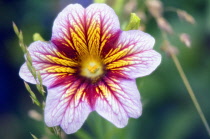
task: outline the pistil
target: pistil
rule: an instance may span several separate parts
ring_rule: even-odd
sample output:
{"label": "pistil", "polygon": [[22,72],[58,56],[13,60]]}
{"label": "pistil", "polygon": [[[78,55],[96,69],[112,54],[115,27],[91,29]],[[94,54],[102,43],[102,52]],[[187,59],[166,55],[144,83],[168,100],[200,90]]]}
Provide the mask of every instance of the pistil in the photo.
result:
{"label": "pistil", "polygon": [[88,61],[84,61],[87,63],[83,63],[81,67],[81,75],[85,77],[89,78],[93,80],[97,79],[101,75],[103,74],[103,70],[102,66],[100,62],[90,61],[92,62]]}

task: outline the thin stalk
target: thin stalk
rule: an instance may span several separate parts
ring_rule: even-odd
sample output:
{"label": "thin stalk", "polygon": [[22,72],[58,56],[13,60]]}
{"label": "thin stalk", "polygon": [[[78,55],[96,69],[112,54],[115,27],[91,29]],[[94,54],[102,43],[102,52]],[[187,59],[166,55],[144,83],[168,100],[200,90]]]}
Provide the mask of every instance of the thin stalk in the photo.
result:
{"label": "thin stalk", "polygon": [[184,72],[178,59],[176,55],[175,54],[171,54],[171,56],[179,73],[186,88],[195,106],[202,121],[207,131],[209,136],[210,136],[210,128],[203,112],[195,96],[190,84],[189,83],[189,82]]}
{"label": "thin stalk", "polygon": [[[190,84],[186,76],[178,59],[175,53],[171,52],[169,52],[169,54],[171,57],[179,73],[186,88],[190,96],[197,111],[206,129],[209,136],[210,138],[210,129],[209,125],[201,108],[197,100]],[[163,37],[169,44],[167,45],[171,45],[170,44],[169,40],[165,32],[161,31]]]}

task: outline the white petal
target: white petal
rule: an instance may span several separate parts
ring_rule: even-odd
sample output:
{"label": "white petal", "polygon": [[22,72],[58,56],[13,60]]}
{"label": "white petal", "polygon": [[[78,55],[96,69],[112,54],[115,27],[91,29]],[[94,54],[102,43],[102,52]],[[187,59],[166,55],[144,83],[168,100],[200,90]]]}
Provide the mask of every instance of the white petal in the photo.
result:
{"label": "white petal", "polygon": [[98,92],[102,94],[96,101],[95,108],[96,111],[103,117],[118,127],[121,128],[127,125],[128,119],[130,117],[134,118],[138,118],[141,115],[142,111],[142,106],[140,102],[140,95],[134,80],[117,80],[110,78],[105,78],[104,82],[101,82],[98,87]]}
{"label": "white petal", "polygon": [[83,84],[81,84],[81,80],[73,79],[68,83],[51,88],[48,89],[48,94],[46,102],[45,113],[45,123],[46,121],[47,126],[51,127],[60,125],[64,131],[68,134],[74,133],[75,132],[79,129],[80,129],[84,122],[87,118],[90,112],[92,111],[89,105],[85,96],[84,91],[87,85]]}
{"label": "white petal", "polygon": [[112,71],[112,72],[119,73],[125,77],[127,78],[131,78],[131,79],[148,75],[154,71],[160,63],[161,61],[161,55],[152,49],[155,42],[154,38],[148,34],[137,30],[133,30],[129,31],[126,31],[122,32],[116,44],[115,45],[115,51],[111,52],[110,51],[105,59],[105,63],[107,64],[106,68]]}

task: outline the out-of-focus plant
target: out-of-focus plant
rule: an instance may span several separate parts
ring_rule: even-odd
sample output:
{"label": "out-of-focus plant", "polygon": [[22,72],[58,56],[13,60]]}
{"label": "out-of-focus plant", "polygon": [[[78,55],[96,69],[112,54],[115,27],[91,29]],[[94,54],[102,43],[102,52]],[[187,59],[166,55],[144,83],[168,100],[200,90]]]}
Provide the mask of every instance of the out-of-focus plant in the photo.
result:
{"label": "out-of-focus plant", "polygon": [[[178,59],[177,55],[179,52],[178,48],[172,45],[168,36],[178,37],[182,43],[186,44],[186,48],[191,46],[191,42],[190,35],[186,33],[178,33],[173,29],[171,25],[163,15],[164,13],[169,12],[175,12],[180,20],[186,21],[188,23],[193,25],[197,24],[193,16],[188,13],[184,10],[173,7],[164,7],[164,4],[159,0],[143,0],[140,7],[137,6],[138,4],[137,0],[130,0],[126,1],[122,0],[118,0],[118,5],[124,4],[123,8],[121,8],[125,10],[121,10],[121,14],[124,13],[128,15],[131,12],[136,12],[137,14],[141,19],[142,23],[140,29],[143,30],[147,27],[147,23],[148,19],[146,18],[151,16],[155,19],[159,29],[161,30],[163,41],[161,49],[172,59],[187,90],[199,115],[206,129],[209,136],[210,136],[210,129],[209,125],[201,108],[198,102],[191,86]],[[108,1],[106,2],[114,5],[115,3],[110,0],[106,0]]]}
{"label": "out-of-focus plant", "polygon": [[147,6],[149,12],[155,19],[162,33],[162,34],[164,41],[162,48],[162,49],[167,55],[171,57],[178,71],[187,90],[191,98],[206,129],[210,137],[210,129],[208,123],[196,98],[188,80],[179,61],[176,55],[178,54],[178,48],[172,45],[169,39],[168,40],[168,35],[178,35],[180,39],[180,41],[184,43],[187,47],[190,47],[191,43],[190,37],[188,34],[184,33],[179,34],[175,32],[168,21],[164,18],[163,13],[169,11],[176,12],[179,18],[191,24],[195,24],[196,23],[194,17],[189,14],[186,11],[179,9],[171,7],[169,7],[165,8],[162,2],[158,0],[146,0],[146,8]]}
{"label": "out-of-focus plant", "polygon": [[[26,62],[22,65],[19,74],[21,78],[30,83],[37,85],[37,89],[44,98],[42,103],[38,100],[35,94],[27,83],[25,83],[26,88],[30,94],[32,101],[38,106],[44,110],[44,118],[47,125],[54,128],[48,128],[59,138],[61,138],[61,131],[58,125],[63,129],[65,133],[70,134],[75,133],[83,124],[90,112],[95,111],[119,128],[126,127],[129,117],[138,118],[142,112],[142,105],[140,101],[140,95],[136,85],[135,78],[148,75],[154,71],[161,62],[161,55],[152,49],[155,41],[151,35],[138,30],[133,30],[139,28],[140,20],[133,12],[131,15],[130,20],[125,30],[130,31],[121,31],[117,16],[113,10],[108,6],[104,4],[93,4],[85,9],[80,4],[69,4],[58,16],[54,21],[52,38],[49,42],[45,42],[41,35],[35,33],[33,37],[35,41],[28,47],[24,44],[22,33],[13,22],[13,27],[15,32],[19,39],[20,46],[25,54],[25,58]],[[48,94],[46,97],[43,84],[47,87]],[[79,11],[84,11],[85,15],[77,15]],[[80,130],[79,135],[88,135]],[[67,35],[67,31],[70,27],[70,33]],[[69,56],[69,53],[76,56],[75,57]],[[33,138],[37,138],[35,135],[31,134]],[[108,17],[103,13],[109,13]],[[60,40],[67,41],[64,43]],[[62,22],[66,22],[65,26]],[[76,44],[75,40],[79,41]],[[99,31],[94,31],[96,29]]]}
{"label": "out-of-focus plant", "polygon": [[[35,104],[42,109],[44,109],[45,101],[46,97],[44,88],[42,84],[42,80],[39,72],[35,70],[34,66],[32,64],[32,60],[30,55],[27,49],[27,45],[25,45],[23,37],[23,34],[21,30],[20,31],[14,22],[13,23],[13,28],[19,40],[19,44],[26,58],[26,61],[28,69],[29,69],[33,76],[36,81],[36,87],[38,91],[43,97],[41,101],[37,99],[36,93],[33,92],[28,83],[24,82],[26,88],[29,93],[33,103]],[[61,134],[60,129],[59,127],[54,127],[52,128],[48,128],[56,137],[61,138]],[[43,118],[38,115],[40,114],[35,111],[30,111],[28,115],[34,119],[39,120]],[[33,37],[35,42],[36,41],[39,40],[44,41],[44,40],[39,33],[35,33]],[[30,135],[34,138],[32,139],[36,139],[38,138],[34,135],[32,134]]]}
{"label": "out-of-focus plant", "polygon": [[[179,52],[178,48],[173,45],[168,37],[169,36],[174,36],[179,38],[181,42],[185,44],[189,48],[191,45],[190,35],[184,32],[180,33],[176,32],[171,25],[163,15],[163,13],[168,12],[175,12],[180,19],[185,21],[191,24],[196,24],[195,19],[190,14],[183,10],[172,7],[165,7],[161,1],[157,0],[144,0],[141,4],[141,8],[138,8],[137,0],[131,0],[127,1],[123,0],[118,0],[114,1],[110,0],[95,0],[95,2],[100,3],[107,3],[112,6],[115,10],[117,14],[121,14],[121,15],[125,14],[125,18],[132,12],[135,12],[137,14],[131,14],[131,19],[129,23],[128,18],[122,19],[120,20],[124,20],[121,25],[124,30],[138,29],[145,30],[147,27],[147,23],[148,17],[152,17],[156,20],[157,24],[157,28],[161,30],[163,41],[161,49],[171,58],[175,65],[189,94],[202,121],[210,137],[210,129],[207,121],[197,100],[192,89],[188,80],[178,59],[177,56]],[[45,99],[45,92],[42,85],[42,81],[39,73],[35,71],[31,61],[31,58],[27,50],[27,48],[23,41],[23,36],[21,30],[20,32],[14,23],[13,25],[15,32],[19,39],[19,44],[26,56],[27,65],[37,82],[37,88],[43,97],[42,101],[38,100],[35,93],[31,89],[29,85],[25,83],[26,88],[30,94],[32,101],[38,106],[43,109],[44,105],[43,102]],[[80,138],[89,139],[95,135],[89,134],[84,130],[79,130],[75,135]],[[55,127],[50,130],[59,138],[66,138],[61,136],[61,132],[59,127]],[[109,130],[110,126],[102,127],[108,132],[104,133],[106,137],[110,137],[114,132],[114,131]],[[103,138],[102,133],[101,127],[95,131],[97,138]],[[34,40],[43,40],[38,33],[34,35]],[[141,25],[139,28],[140,20],[136,15],[138,15],[141,19]],[[36,137],[32,133],[33,138],[36,139]],[[96,120],[100,122],[100,119]]]}
{"label": "out-of-focus plant", "polygon": [[149,11],[151,15],[155,18],[162,33],[163,38],[164,40],[164,44],[162,48],[163,51],[166,52],[167,55],[171,57],[178,71],[187,90],[192,100],[205,127],[210,137],[210,129],[208,123],[200,106],[198,102],[190,84],[187,78],[179,61],[176,55],[178,54],[177,49],[177,47],[173,46],[167,36],[170,35],[179,35],[180,41],[184,43],[187,47],[190,47],[191,43],[189,35],[185,33],[178,34],[173,30],[171,26],[163,16],[163,11],[171,11],[176,12],[179,18],[191,24],[195,24],[195,19],[189,14],[185,11],[180,9],[172,8],[164,8],[164,7],[161,1],[157,0],[147,0],[146,4]]}

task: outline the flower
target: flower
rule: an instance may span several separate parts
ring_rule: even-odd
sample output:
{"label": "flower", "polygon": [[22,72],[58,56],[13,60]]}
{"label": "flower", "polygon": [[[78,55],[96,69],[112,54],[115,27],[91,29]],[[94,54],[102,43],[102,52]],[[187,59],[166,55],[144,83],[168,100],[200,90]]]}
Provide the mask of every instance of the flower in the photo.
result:
{"label": "flower", "polygon": [[[140,95],[135,82],[135,78],[145,76],[151,73],[160,64],[161,58],[160,54],[153,50],[155,39],[148,34],[138,30],[124,31],[120,30],[118,18],[113,10],[105,4],[93,4],[85,9],[80,4],[70,4],[58,15],[53,24],[52,37],[49,42],[38,41],[34,42],[29,46],[28,50],[32,58],[32,63],[36,70],[40,72],[44,84],[47,88],[47,93],[46,105],[44,111],[44,115],[47,126],[51,127],[60,125],[64,131],[68,134],[76,132],[83,124],[90,112],[95,111],[100,115],[118,127],[121,128],[127,125],[129,117],[138,118],[142,112],[142,106],[140,100]],[[32,75],[24,63],[20,70],[20,77],[30,83],[35,84],[36,82]]]}

